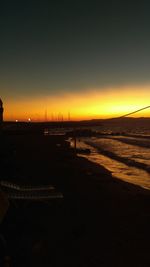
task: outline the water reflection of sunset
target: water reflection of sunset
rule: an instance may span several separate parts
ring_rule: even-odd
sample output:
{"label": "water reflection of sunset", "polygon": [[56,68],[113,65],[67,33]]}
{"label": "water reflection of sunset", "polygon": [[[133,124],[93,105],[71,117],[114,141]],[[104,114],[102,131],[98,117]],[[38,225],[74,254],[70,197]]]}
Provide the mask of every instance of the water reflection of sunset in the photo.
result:
{"label": "water reflection of sunset", "polygon": [[[116,89],[112,88],[113,89],[108,88],[97,90],[99,89],[77,92],[79,93],[66,93],[59,95],[51,95],[27,98],[23,99],[4,99],[5,110],[4,117],[5,120],[26,120],[30,117],[34,121],[41,121],[45,120],[45,112],[47,120],[56,120],[61,119],[68,120],[68,115],[73,120],[116,117],[123,115],[126,113],[131,112],[149,105],[150,94],[149,85],[144,87],[124,87]],[[135,117],[139,117],[143,116],[147,117],[150,116],[150,108],[133,115]]]}

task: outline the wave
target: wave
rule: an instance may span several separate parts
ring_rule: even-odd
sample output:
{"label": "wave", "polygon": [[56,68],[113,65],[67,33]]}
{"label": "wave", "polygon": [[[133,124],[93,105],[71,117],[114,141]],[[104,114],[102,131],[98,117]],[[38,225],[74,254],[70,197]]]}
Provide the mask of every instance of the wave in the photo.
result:
{"label": "wave", "polygon": [[132,136],[127,137],[123,136],[118,136],[120,137],[114,136],[116,137],[108,137],[106,138],[113,139],[114,139],[124,143],[133,145],[146,148],[150,148],[150,139],[143,137],[145,138],[141,137],[132,137],[134,136],[130,137]]}
{"label": "wave", "polygon": [[111,151],[106,150],[101,147],[99,147],[95,144],[89,141],[85,141],[85,143],[91,146],[92,146],[98,150],[98,152],[99,152],[104,155],[120,162],[132,167],[136,167],[140,169],[144,170],[149,173],[150,173],[150,168],[147,164],[140,162],[135,161],[135,160],[124,157],[122,157],[118,155]]}

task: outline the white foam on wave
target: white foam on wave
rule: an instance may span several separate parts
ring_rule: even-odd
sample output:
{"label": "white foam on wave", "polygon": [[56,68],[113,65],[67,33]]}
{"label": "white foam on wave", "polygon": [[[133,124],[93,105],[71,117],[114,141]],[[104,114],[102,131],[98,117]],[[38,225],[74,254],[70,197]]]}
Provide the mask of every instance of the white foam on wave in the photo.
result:
{"label": "white foam on wave", "polygon": [[128,166],[128,165],[122,162],[116,160],[99,152],[97,148],[101,146],[104,149],[114,153],[118,153],[119,158],[120,157],[125,157],[129,159],[134,159],[137,163],[140,162],[147,164],[149,164],[150,153],[149,149],[146,148],[136,147],[132,145],[125,144],[116,140],[113,140],[105,138],[82,138],[79,143],[77,141],[77,146],[81,148],[90,148],[92,154],[88,155],[81,155],[93,162],[99,164],[103,166],[111,172],[113,176],[120,179],[128,182],[134,184],[138,185],[142,187],[150,190],[150,174],[146,171],[143,169],[136,167],[132,166]]}

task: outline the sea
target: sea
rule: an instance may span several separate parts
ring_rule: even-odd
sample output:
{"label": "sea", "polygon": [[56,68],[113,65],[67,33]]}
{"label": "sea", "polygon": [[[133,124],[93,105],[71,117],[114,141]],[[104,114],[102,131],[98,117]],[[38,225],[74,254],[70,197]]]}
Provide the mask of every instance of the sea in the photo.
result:
{"label": "sea", "polygon": [[[97,132],[97,136],[85,137],[81,137],[77,138],[77,148],[84,149],[88,148],[92,152],[89,154],[79,153],[79,156],[86,158],[90,161],[98,164],[103,166],[111,172],[113,177],[120,179],[129,183],[134,184],[146,189],[150,190],[150,125],[143,126],[136,126],[131,124],[130,127],[119,126],[113,125],[108,125],[105,127],[91,127],[91,130]],[[70,144],[73,145],[73,142]]]}
{"label": "sea", "polygon": [[[150,120],[138,120],[138,123],[135,120],[120,122],[113,122],[109,121],[103,125],[97,126],[86,127],[82,127],[78,128],[79,132],[88,128],[89,129],[97,134],[89,137],[77,137],[76,143],[78,148],[82,151],[84,149],[90,149],[90,154],[86,154],[81,152],[77,154],[81,157],[87,158],[90,161],[98,164],[103,166],[112,173],[112,176],[118,179],[120,179],[129,183],[134,184],[146,189],[150,190]],[[60,134],[64,135],[65,133],[74,130],[71,128],[59,128],[48,130],[47,128],[46,134]],[[72,147],[74,143],[70,137],[69,139]]]}

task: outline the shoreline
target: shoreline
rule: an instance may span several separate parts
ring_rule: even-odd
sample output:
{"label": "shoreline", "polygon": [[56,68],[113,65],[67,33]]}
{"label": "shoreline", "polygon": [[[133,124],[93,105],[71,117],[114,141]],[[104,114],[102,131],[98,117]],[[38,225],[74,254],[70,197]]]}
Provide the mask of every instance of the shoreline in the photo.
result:
{"label": "shoreline", "polygon": [[[118,179],[119,180],[124,181],[132,185],[135,185],[147,190],[150,190],[150,185],[149,166],[144,163],[140,162],[135,162],[135,160],[129,158],[125,158],[117,155],[112,152],[102,149],[102,148],[95,145],[91,144],[91,142],[83,139],[79,143],[79,147],[82,148],[82,147],[91,150],[91,151],[92,152],[87,155],[83,155],[83,157],[87,158],[88,160],[92,162],[103,166],[111,172],[113,177]],[[81,155],[82,157],[82,153],[81,151]],[[142,179],[140,178],[143,177]]]}
{"label": "shoreline", "polygon": [[21,263],[24,262],[24,266],[34,266],[38,267],[49,266],[55,267],[60,265],[74,267],[78,266],[97,267],[101,266],[108,267],[148,266],[150,265],[149,250],[150,195],[149,191],[119,180],[112,177],[111,173],[103,167],[98,165],[78,156],[75,156],[63,137],[52,137],[36,136],[23,136],[11,137],[10,140],[14,150],[12,165],[14,169],[12,173],[17,176],[10,176],[11,181],[23,184],[53,184],[64,196],[63,201],[50,201],[50,203],[40,202],[31,202],[27,203],[21,202],[16,206],[11,203],[11,206],[2,225],[3,232],[7,239],[12,260],[17,266],[22,266]]}
{"label": "shoreline", "polygon": [[[90,175],[92,180],[92,174],[97,175],[103,175],[106,177],[102,179],[102,178],[98,177],[100,178],[97,177],[96,181],[99,179],[100,182],[105,182],[109,181],[112,182],[112,181],[121,185],[119,186],[123,186],[122,185],[130,190],[134,190],[138,193],[145,195],[150,195],[150,190],[146,188],[144,188],[138,185],[131,183],[128,182],[112,175],[112,172],[107,169],[101,165],[97,163],[95,163],[89,160],[88,159],[81,156],[77,156],[77,163],[80,167],[81,165],[81,169],[84,167],[90,170],[92,172],[87,174],[89,177]],[[131,189],[128,188],[131,187]]]}

